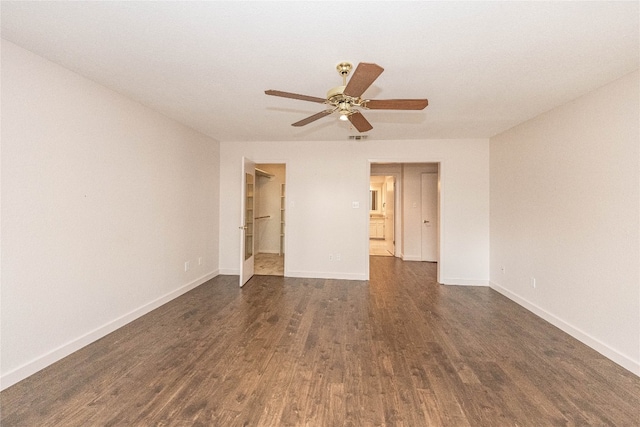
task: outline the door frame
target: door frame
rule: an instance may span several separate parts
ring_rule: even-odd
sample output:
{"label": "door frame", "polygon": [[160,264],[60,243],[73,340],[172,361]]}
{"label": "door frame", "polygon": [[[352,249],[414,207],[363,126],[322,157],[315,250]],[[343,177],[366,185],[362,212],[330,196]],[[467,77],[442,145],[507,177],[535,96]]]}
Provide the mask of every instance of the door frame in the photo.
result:
{"label": "door frame", "polygon": [[[278,159],[266,159],[257,157],[250,160],[256,164],[277,164],[284,165],[285,169],[285,181],[286,194],[285,201],[287,204],[285,214],[285,225],[284,242],[285,254],[283,254],[284,258],[284,277],[288,277],[287,249],[289,246],[289,234],[288,230],[291,229],[286,225],[290,222],[291,214],[291,209],[289,209],[290,203],[289,204],[290,194],[288,166],[289,161]],[[241,248],[241,257],[243,257],[242,248]],[[241,199],[244,194],[240,194]],[[240,269],[243,267],[240,264]],[[244,174],[243,179],[244,181]]]}
{"label": "door frame", "polygon": [[[255,170],[256,162],[243,156],[242,158],[240,199],[241,203],[240,218],[240,254],[239,277],[239,286],[242,287],[254,274],[255,248],[255,206],[256,184],[256,177]],[[251,175],[253,183],[251,214],[252,217],[250,222],[247,221],[247,208],[246,204],[247,198],[247,175]],[[251,256],[248,258],[245,257],[246,250],[247,234],[249,230],[251,233]],[[248,224],[251,224],[249,228]]]}
{"label": "door frame", "polygon": [[[400,159],[376,158],[367,160],[367,172],[366,177],[363,177],[363,200],[368,200],[369,190],[370,186],[371,164],[378,163],[391,164],[395,165],[433,163],[438,164],[438,189],[437,212],[438,219],[437,240],[437,251],[438,255],[437,270],[437,282],[440,283],[441,273],[443,266],[446,262],[442,258],[443,249],[445,242],[443,231],[446,223],[446,216],[444,211],[442,202],[446,194],[445,182],[444,177],[447,171],[446,160],[439,158],[427,158],[418,160],[414,159]],[[366,231],[365,235],[366,239],[363,246],[366,254],[366,281],[370,278],[369,232],[369,209],[363,211],[363,218],[366,214]],[[404,194],[404,183],[402,179],[402,174],[394,173],[375,174],[378,175],[395,176],[396,182],[395,200],[399,201]],[[404,217],[404,209],[397,207],[402,203],[397,203],[395,216],[397,222],[400,216],[400,228],[396,222],[396,244],[395,251],[398,252],[398,232],[402,233]],[[397,215],[399,209],[401,214]],[[403,242],[403,235],[400,242]]]}

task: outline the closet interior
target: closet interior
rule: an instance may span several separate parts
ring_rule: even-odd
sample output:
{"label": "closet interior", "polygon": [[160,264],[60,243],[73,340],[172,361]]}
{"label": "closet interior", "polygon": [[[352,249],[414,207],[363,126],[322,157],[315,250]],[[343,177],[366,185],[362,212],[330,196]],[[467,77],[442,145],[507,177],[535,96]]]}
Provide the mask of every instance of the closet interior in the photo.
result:
{"label": "closet interior", "polygon": [[255,192],[255,218],[254,222],[256,239],[255,244],[255,255],[254,274],[259,275],[269,275],[284,276],[285,250],[286,210],[286,164],[257,164],[255,172],[256,179]]}

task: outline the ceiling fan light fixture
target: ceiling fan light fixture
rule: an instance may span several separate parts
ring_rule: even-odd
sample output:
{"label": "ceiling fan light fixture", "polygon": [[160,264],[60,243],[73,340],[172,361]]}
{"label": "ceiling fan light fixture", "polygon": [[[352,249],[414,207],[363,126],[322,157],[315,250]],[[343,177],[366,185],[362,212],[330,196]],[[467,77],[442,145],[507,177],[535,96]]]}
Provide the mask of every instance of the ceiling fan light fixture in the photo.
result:
{"label": "ceiling fan light fixture", "polygon": [[352,114],[351,107],[349,103],[350,102],[343,101],[339,102],[338,106],[339,112],[339,119],[343,121],[347,121],[350,114]]}

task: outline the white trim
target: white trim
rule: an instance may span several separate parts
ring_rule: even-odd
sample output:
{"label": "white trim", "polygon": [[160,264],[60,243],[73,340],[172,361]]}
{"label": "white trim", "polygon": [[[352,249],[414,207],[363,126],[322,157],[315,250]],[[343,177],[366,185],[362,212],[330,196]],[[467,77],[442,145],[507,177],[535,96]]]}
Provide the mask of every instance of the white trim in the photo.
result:
{"label": "white trim", "polygon": [[612,348],[606,344],[570,324],[564,320],[536,305],[507,289],[493,282],[490,282],[490,287],[501,294],[555,326],[579,341],[590,347],[604,356],[636,375],[640,376],[640,361],[636,361]]}
{"label": "white trim", "polygon": [[461,286],[489,286],[489,280],[473,279],[449,278],[443,278],[439,283],[444,285]]}
{"label": "white trim", "polygon": [[232,268],[230,269],[220,269],[219,271],[219,275],[239,275],[239,269],[237,268]]}
{"label": "white trim", "polygon": [[4,374],[0,377],[0,390],[3,390],[73,353],[133,321],[159,307],[193,289],[213,278],[219,275],[219,271],[215,270],[154,300],[91,331],[43,355],[11,371]]}
{"label": "white trim", "polygon": [[402,257],[401,257],[403,261],[422,261],[421,256],[406,256],[402,255]]}

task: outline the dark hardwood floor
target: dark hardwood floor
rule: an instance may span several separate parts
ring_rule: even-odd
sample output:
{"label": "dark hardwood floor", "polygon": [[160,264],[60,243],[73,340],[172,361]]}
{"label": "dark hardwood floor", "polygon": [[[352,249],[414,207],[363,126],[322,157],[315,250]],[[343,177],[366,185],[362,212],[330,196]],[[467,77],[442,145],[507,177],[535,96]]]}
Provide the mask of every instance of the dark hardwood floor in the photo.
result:
{"label": "dark hardwood floor", "polygon": [[435,283],[435,263],[403,262],[391,257],[371,257],[371,282],[255,276],[242,290],[237,287],[237,276],[220,276],[0,393],[1,426],[415,426],[538,426],[583,425],[640,426],[640,379],[489,288],[442,286]]}

